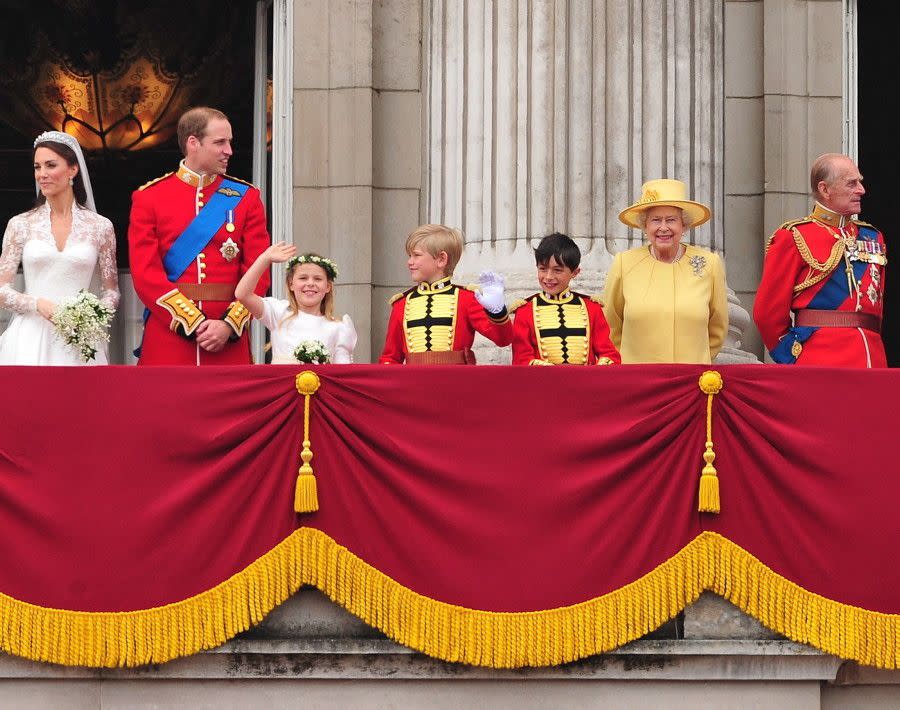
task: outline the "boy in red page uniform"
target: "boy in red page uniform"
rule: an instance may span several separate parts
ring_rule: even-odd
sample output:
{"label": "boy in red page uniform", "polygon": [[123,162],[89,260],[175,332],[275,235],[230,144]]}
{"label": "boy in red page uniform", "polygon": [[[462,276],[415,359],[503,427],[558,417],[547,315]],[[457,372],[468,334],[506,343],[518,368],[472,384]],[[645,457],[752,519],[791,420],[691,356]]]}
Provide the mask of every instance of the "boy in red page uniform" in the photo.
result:
{"label": "boy in red page uniform", "polygon": [[620,364],[620,354],[610,340],[610,331],[599,300],[569,290],[570,281],[580,272],[581,253],[576,243],[567,235],[555,233],[543,238],[535,250],[538,281],[542,290],[512,308],[515,313],[513,348],[513,364],[534,365],[599,365]]}
{"label": "boy in red page uniform", "polygon": [[428,224],[419,227],[410,234],[406,242],[410,275],[417,285],[391,298],[392,307],[384,348],[378,362],[384,364],[475,364],[471,348],[476,330],[503,348],[512,342],[512,325],[504,300],[503,278],[498,274],[485,271],[480,278],[480,288],[476,291],[451,283],[451,276],[462,254],[463,238],[459,230],[440,225]]}

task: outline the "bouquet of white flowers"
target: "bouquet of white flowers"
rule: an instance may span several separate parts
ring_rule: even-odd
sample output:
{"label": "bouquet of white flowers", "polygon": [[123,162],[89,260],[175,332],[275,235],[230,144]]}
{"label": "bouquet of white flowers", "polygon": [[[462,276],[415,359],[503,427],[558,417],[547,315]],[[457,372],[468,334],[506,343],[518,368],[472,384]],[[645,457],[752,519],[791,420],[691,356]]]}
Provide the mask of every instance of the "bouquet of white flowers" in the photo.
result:
{"label": "bouquet of white flowers", "polygon": [[51,319],[59,336],[67,344],[77,350],[85,362],[94,358],[100,345],[109,341],[109,334],[108,330],[115,311],[102,304],[94,293],[82,289],[74,298],[60,304]]}
{"label": "bouquet of white flowers", "polygon": [[325,344],[321,341],[316,339],[302,341],[295,349],[293,355],[298,362],[308,364],[326,364],[330,362],[330,357],[329,352]]}

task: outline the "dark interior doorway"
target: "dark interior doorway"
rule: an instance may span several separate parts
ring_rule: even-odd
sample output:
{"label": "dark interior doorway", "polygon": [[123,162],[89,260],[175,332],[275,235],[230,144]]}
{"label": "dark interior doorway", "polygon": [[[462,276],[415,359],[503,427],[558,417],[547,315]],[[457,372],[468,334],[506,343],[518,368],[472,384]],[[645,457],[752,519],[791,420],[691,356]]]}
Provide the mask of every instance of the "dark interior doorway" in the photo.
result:
{"label": "dark interior doorway", "polygon": [[900,21],[900,7],[896,4],[858,1],[857,5],[858,33],[858,121],[859,167],[864,176],[867,193],[863,200],[862,219],[875,225],[883,232],[888,248],[888,263],[884,311],[883,334],[889,366],[900,367],[900,214],[897,210],[897,195],[893,194],[893,180],[900,153],[896,116],[889,106],[895,99],[896,87],[895,29]]}
{"label": "dark interior doorway", "polygon": [[[0,229],[14,215],[33,207],[35,195],[31,163],[33,139],[43,130],[61,130],[59,112],[53,112],[54,104],[67,106],[64,120],[82,120],[108,133],[85,133],[88,139],[105,144],[84,150],[99,212],[113,221],[117,238],[117,260],[121,268],[128,267],[127,230],[132,191],[149,180],[176,169],[181,155],[172,132],[159,133],[166,138],[133,146],[109,129],[118,116],[109,109],[133,102],[143,130],[158,128],[192,105],[212,105],[229,115],[235,137],[235,151],[228,173],[247,180],[252,178],[253,92],[255,53],[256,0],[237,0],[226,3],[215,0],[161,0],[151,3],[135,0],[107,0],[36,3],[25,0],[0,0],[0,14],[4,21],[0,29]],[[116,79],[94,84],[96,96],[85,90],[81,77],[95,76]],[[153,103],[154,95],[165,94],[167,85],[178,86],[171,101]],[[100,105],[106,106],[105,122],[88,109]],[[129,118],[121,122],[123,127],[136,122]]]}

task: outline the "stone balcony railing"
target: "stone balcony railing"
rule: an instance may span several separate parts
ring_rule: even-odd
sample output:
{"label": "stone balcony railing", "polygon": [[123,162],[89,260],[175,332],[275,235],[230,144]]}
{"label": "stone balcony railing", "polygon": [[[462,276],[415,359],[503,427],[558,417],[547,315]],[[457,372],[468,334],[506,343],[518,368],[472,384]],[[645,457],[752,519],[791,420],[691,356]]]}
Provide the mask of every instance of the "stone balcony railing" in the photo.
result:
{"label": "stone balcony railing", "polygon": [[157,707],[438,707],[558,707],[875,708],[896,707],[900,694],[900,672],[868,669],[778,637],[717,596],[706,593],[676,620],[649,636],[613,651],[556,667],[499,670],[442,662],[398,645],[338,607],[316,590],[301,590],[256,627],[220,647],[161,665],[119,670],[68,668],[0,655],[0,707]]}

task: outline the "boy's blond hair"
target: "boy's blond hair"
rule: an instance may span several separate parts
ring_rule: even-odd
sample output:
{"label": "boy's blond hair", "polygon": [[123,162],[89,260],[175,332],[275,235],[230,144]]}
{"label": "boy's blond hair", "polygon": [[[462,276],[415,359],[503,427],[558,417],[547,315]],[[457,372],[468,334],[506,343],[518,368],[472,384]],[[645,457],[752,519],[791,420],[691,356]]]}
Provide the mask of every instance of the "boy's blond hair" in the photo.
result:
{"label": "boy's blond hair", "polygon": [[441,251],[446,252],[448,259],[445,276],[452,276],[453,272],[461,257],[464,243],[462,232],[458,229],[436,224],[427,224],[417,227],[407,238],[405,247],[408,255],[417,247],[421,248],[434,258],[438,258]]}

